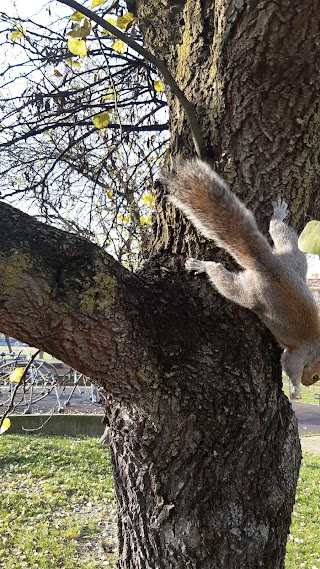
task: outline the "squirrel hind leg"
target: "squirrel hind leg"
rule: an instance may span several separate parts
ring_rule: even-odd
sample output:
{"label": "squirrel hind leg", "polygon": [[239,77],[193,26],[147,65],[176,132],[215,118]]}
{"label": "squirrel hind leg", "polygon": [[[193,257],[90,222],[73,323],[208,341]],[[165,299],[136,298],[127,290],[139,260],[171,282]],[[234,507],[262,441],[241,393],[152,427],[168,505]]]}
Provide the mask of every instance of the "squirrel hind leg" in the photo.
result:
{"label": "squirrel hind leg", "polygon": [[206,272],[212,284],[221,295],[237,304],[252,309],[254,304],[254,299],[250,287],[247,286],[246,275],[246,271],[239,273],[229,272],[222,264],[211,261],[198,261],[193,259],[189,259],[186,264],[187,270],[193,270],[197,273]]}
{"label": "squirrel hind leg", "polygon": [[185,267],[187,271],[194,271],[196,275],[204,272],[206,272],[206,262],[204,261],[199,260],[191,258],[188,258],[185,264]]}

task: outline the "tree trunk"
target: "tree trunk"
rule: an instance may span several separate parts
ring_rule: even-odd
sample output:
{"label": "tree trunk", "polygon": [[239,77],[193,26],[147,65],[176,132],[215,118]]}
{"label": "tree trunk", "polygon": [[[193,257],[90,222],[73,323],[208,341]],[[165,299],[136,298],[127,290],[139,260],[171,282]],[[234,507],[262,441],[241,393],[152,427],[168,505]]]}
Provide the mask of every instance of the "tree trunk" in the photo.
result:
{"label": "tree trunk", "polygon": [[[282,568],[300,460],[300,448],[296,421],[290,404],[281,390],[279,353],[269,333],[259,324],[254,316],[241,309],[235,311],[220,298],[208,290],[205,280],[194,286],[182,273],[172,292],[172,300],[165,302],[156,295],[153,301],[153,324],[157,329],[164,357],[157,385],[149,391],[147,413],[145,399],[139,404],[121,403],[110,400],[108,409],[110,439],[119,509],[120,555],[119,568],[124,569],[225,569]],[[186,292],[183,301],[178,291]]]}
{"label": "tree trunk", "polygon": [[[281,391],[280,352],[273,339],[254,314],[229,303],[214,291],[204,276],[188,275],[183,268],[186,255],[216,259],[223,254],[196,234],[188,222],[165,201],[159,190],[151,257],[139,276],[131,275],[98,248],[79,239],[48,228],[2,204],[1,208],[0,289],[0,322],[2,331],[45,349],[91,377],[99,386],[105,399],[119,510],[119,569],[282,569],[301,455],[296,420],[288,400]],[[318,180],[318,86],[320,59],[316,57],[320,11],[312,0],[271,2],[252,0],[186,0],[181,2],[137,0],[136,8],[147,46],[164,60],[195,108],[207,147],[208,159],[255,212],[265,230],[273,198],[280,193],[290,201],[293,222],[300,224],[314,206]],[[172,128],[171,157],[192,155],[191,132],[179,103],[169,95]]]}

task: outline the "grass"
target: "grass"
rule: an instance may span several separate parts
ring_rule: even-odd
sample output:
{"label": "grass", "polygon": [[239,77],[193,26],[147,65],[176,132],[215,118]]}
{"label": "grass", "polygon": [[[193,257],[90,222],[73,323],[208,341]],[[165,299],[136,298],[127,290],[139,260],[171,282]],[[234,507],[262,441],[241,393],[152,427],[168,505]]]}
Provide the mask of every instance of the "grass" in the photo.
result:
{"label": "grass", "polygon": [[[13,569],[31,568],[92,569],[104,567],[115,567],[116,559],[116,509],[108,449],[100,446],[96,440],[84,438],[6,435],[0,439],[1,500],[0,505],[0,569]],[[101,539],[105,541],[107,553],[101,548]]]}
{"label": "grass", "polygon": [[320,461],[320,457],[308,455],[305,455],[302,462],[299,479],[296,498],[289,538],[288,540],[286,562],[286,569],[320,569]]}
{"label": "grass", "polygon": [[[100,569],[104,567],[116,567],[116,510],[108,449],[100,446],[94,438],[50,437],[42,435],[4,435],[0,440],[1,499],[0,504],[0,569],[58,568],[65,569]],[[320,457],[305,455],[302,464],[287,551],[286,569],[320,569]],[[102,539],[105,543],[105,551],[101,546]]]}

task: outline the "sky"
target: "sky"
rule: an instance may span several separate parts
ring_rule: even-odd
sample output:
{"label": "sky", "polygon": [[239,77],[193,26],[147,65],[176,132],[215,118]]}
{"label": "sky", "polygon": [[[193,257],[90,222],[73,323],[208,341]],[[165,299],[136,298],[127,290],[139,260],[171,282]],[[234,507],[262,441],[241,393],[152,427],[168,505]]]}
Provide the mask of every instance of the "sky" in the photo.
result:
{"label": "sky", "polygon": [[51,9],[57,14],[61,13],[64,14],[72,13],[74,11],[72,9],[62,5],[63,4],[58,5],[58,2],[47,2],[44,0],[1,0],[1,11],[6,13],[15,17],[20,16],[21,18],[34,17],[41,14],[41,18],[45,18],[46,7],[50,4]]}

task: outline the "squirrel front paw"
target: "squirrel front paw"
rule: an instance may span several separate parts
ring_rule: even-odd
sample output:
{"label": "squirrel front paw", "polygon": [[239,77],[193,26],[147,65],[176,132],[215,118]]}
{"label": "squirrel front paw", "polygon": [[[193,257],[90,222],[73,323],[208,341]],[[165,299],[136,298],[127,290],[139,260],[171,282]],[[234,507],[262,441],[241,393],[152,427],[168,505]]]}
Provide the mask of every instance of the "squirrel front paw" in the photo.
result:
{"label": "squirrel front paw", "polygon": [[274,209],[274,213],[273,214],[272,219],[275,220],[283,221],[286,216],[288,212],[288,204],[279,196],[276,201],[272,203]]}
{"label": "squirrel front paw", "polygon": [[200,273],[205,272],[205,263],[202,261],[191,258],[188,258],[185,264],[186,271],[195,271],[195,274],[199,274]]}

